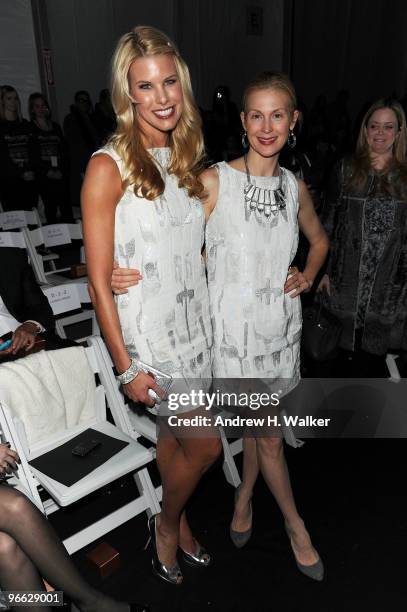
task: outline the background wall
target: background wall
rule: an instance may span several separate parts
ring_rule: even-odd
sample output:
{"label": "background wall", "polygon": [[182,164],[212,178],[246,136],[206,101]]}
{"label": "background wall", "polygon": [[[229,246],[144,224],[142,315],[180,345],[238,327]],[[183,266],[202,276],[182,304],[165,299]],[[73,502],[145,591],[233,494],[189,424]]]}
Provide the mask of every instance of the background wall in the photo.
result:
{"label": "background wall", "polygon": [[350,106],[355,116],[365,102],[394,93],[401,97],[405,95],[407,80],[407,2],[402,0],[320,0],[293,0],[292,75],[297,88],[307,104],[311,105],[318,93],[326,93],[331,100],[338,90],[344,88],[350,91]]}
{"label": "background wall", "polygon": [[210,107],[213,89],[220,84],[229,84],[235,102],[239,101],[244,84],[251,75],[265,68],[281,69],[283,56],[284,0],[256,0],[256,6],[263,7],[263,34],[259,36],[246,34],[247,0],[150,0],[146,1],[112,0],[45,0],[48,20],[56,87],[57,111],[60,121],[68,111],[74,91],[88,88],[95,103],[100,90],[109,84],[109,62],[117,39],[135,24],[148,24],[160,28],[175,39],[190,68],[196,95],[200,104],[205,107]]}
{"label": "background wall", "polygon": [[30,0],[1,0],[0,7],[0,85],[6,84],[14,87],[19,93],[22,105],[23,116],[27,116],[27,99],[31,92],[41,90],[39,69],[38,65],[32,12]]}
{"label": "background wall", "polygon": [[40,70],[38,65],[30,0],[0,0],[0,83],[10,83],[18,89],[26,113],[26,100],[30,91],[41,89],[42,47],[51,49],[55,84],[49,92],[55,116],[61,121],[67,112],[75,91],[84,88],[89,90],[95,103],[100,90],[108,85],[110,57],[118,37],[137,23],[146,23],[161,28],[175,39],[190,67],[198,102],[205,108],[210,107],[213,89],[219,84],[229,84],[235,103],[239,102],[244,84],[252,74],[264,69],[290,69],[299,93],[310,107],[318,93],[325,92],[331,100],[341,88],[349,89],[351,109],[355,115],[366,101],[388,94],[405,95],[407,79],[407,2],[403,0],[269,0],[255,0],[255,6],[263,8],[263,34],[258,36],[247,34],[247,8],[251,6],[250,0],[32,0],[33,7],[37,7],[36,34],[39,22],[47,22],[45,39],[39,36]]}

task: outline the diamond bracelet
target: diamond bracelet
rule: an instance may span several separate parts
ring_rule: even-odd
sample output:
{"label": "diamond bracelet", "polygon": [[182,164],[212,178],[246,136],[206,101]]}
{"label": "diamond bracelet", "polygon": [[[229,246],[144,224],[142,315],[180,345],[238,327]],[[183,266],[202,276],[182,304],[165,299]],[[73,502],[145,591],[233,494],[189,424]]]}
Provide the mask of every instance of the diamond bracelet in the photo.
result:
{"label": "diamond bracelet", "polygon": [[116,376],[116,379],[123,385],[127,384],[131,382],[135,379],[138,374],[142,370],[139,365],[139,360],[135,359],[136,358],[131,358],[131,363],[128,369],[124,372]]}

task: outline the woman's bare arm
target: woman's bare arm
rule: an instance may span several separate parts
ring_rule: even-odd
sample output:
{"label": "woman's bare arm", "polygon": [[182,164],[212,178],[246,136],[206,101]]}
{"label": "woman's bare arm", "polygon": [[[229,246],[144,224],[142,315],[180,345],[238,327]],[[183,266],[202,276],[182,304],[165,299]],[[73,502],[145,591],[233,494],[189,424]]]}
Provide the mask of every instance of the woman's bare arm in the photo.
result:
{"label": "woman's bare arm", "polygon": [[[108,155],[100,154],[90,160],[86,173],[81,195],[82,207],[84,240],[89,281],[89,293],[98,318],[99,324],[117,370],[123,373],[130,365],[130,358],[125,347],[116,306],[110,286],[113,267],[114,251],[114,236],[115,214],[116,207],[122,196],[122,181],[116,164]],[[139,373],[135,379],[124,387],[127,395],[136,401],[143,401],[151,406],[153,403],[146,393],[149,387],[155,389],[154,381],[146,387],[142,387],[142,382],[146,384],[152,381],[151,377]]]}
{"label": "woman's bare arm", "polygon": [[296,297],[299,293],[309,290],[314,282],[315,278],[324,262],[328,252],[329,246],[329,242],[326,234],[315,211],[311,196],[303,180],[298,180],[299,196],[299,210],[298,217],[299,227],[306,237],[310,246],[305,268],[302,272],[296,271],[287,280],[285,286],[285,293],[290,293],[290,297]]}

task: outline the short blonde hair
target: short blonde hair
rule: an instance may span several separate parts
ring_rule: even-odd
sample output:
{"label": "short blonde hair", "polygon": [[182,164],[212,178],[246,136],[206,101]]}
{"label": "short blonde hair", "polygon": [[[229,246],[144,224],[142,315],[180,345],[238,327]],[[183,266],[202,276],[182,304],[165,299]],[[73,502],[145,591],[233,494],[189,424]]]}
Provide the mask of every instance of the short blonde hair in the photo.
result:
{"label": "short blonde hair", "polygon": [[165,54],[173,57],[184,98],[184,106],[182,114],[170,137],[171,156],[168,171],[178,177],[179,188],[186,188],[190,197],[201,197],[203,190],[203,186],[198,177],[203,168],[204,144],[201,128],[201,118],[194,97],[188,68],[175,45],[166,35],[157,29],[149,26],[138,26],[122,36],[118,42],[112,61],[112,104],[117,117],[117,129],[109,140],[123,161],[126,171],[125,186],[132,185],[136,194],[152,201],[164,192],[164,183],[160,173],[142,141],[136,109],[129,92],[129,71],[132,64],[137,58]]}

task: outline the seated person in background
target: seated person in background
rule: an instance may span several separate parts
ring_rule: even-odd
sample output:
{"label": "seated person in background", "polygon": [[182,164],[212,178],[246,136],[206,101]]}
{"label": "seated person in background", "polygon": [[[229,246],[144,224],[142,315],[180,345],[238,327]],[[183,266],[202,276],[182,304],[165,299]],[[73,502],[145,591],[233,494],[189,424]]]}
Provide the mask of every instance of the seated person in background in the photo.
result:
{"label": "seated person in background", "polygon": [[53,312],[46,297],[37,283],[32,270],[29,264],[24,249],[2,247],[1,252],[2,264],[0,268],[0,345],[11,336],[12,344],[7,348],[0,351],[0,363],[18,356],[24,356],[25,352],[33,348],[36,336],[41,333],[46,341],[46,348],[53,349],[71,346],[71,342],[57,337],[54,332],[55,324]]}
{"label": "seated person in background", "polygon": [[[21,591],[46,591],[42,577],[75,603],[80,612],[149,612],[150,607],[140,604],[129,604],[112,599],[89,585],[81,576],[55,532],[41,513],[25,495],[4,483],[0,485],[0,583],[3,589]],[[10,449],[8,444],[0,444],[0,477],[18,470],[19,457],[15,451]],[[26,605],[25,610],[35,612],[40,607]],[[51,607],[42,605],[41,610],[51,610]]]}

